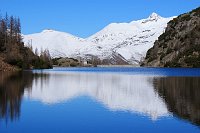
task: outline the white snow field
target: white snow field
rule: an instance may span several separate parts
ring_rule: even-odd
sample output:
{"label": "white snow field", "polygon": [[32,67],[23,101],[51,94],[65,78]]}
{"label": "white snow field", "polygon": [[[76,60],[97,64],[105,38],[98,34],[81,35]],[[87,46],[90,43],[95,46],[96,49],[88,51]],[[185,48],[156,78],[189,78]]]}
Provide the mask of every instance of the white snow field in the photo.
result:
{"label": "white snow field", "polygon": [[130,64],[138,64],[145,56],[148,49],[152,47],[154,43],[163,32],[164,32],[168,22],[175,17],[164,18],[153,12],[147,19],[137,20],[139,21],[133,21],[129,23],[112,23],[107,26],[100,31],[93,35],[87,38],[80,38],[72,35],[68,33],[51,30],[45,30],[40,33],[37,33],[23,36],[24,38],[25,45],[32,44],[33,49],[38,49],[39,51],[42,49],[49,49],[50,53],[52,57],[70,57],[75,58],[80,57],[84,58],[88,57],[88,55],[97,57],[101,59],[109,59],[113,57],[113,55],[117,55],[125,61]]}

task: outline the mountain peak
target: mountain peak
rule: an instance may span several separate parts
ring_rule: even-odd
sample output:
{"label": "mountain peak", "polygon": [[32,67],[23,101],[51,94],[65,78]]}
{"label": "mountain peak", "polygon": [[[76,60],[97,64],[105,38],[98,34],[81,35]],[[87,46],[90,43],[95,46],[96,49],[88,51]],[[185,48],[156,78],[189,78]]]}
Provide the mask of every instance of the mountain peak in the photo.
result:
{"label": "mountain peak", "polygon": [[143,20],[142,23],[152,22],[156,22],[163,17],[161,17],[161,16],[154,12],[148,17],[148,18]]}
{"label": "mountain peak", "polygon": [[161,16],[154,12],[148,17],[151,19],[157,19],[161,18]]}
{"label": "mountain peak", "polygon": [[55,31],[51,29],[44,29],[42,32],[42,33],[53,32]]}

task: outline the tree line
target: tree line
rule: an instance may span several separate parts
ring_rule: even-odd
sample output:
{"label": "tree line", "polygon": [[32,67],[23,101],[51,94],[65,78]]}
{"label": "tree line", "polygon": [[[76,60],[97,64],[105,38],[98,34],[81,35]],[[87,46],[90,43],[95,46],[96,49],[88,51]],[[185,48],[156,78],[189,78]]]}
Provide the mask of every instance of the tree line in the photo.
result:
{"label": "tree line", "polygon": [[21,28],[20,19],[12,16],[8,16],[6,12],[5,18],[4,16],[3,18],[1,14],[0,17],[0,48],[1,48],[0,50],[2,51],[6,50],[6,46],[7,46],[12,43],[17,43],[15,42],[20,43],[22,41],[21,32]]}
{"label": "tree line", "polygon": [[7,12],[5,16],[0,15],[0,57],[4,59],[4,63],[5,62],[14,66],[16,66],[23,69],[38,68],[51,68],[52,66],[51,56],[50,55],[48,50],[43,51],[40,55],[36,55],[31,48],[24,45],[23,39],[21,33],[21,26],[20,19],[19,17],[9,16],[8,17]]}

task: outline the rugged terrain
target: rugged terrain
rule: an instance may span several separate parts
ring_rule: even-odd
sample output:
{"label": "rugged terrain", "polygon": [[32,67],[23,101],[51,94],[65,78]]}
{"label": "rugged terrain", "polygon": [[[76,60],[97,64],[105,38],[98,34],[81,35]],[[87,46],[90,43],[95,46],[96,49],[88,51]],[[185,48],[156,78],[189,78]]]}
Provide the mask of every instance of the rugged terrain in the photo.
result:
{"label": "rugged terrain", "polygon": [[200,67],[200,8],[198,8],[188,13],[183,14],[174,19],[169,22],[165,31],[158,39],[154,44],[154,46],[150,49],[148,51],[146,55],[145,61],[143,62],[142,66],[159,67]]}

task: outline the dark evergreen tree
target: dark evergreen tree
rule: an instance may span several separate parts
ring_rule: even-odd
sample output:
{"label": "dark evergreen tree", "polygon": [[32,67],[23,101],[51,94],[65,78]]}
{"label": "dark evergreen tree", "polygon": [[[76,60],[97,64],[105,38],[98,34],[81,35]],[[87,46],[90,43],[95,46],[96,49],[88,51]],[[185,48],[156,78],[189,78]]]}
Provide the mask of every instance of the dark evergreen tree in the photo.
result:
{"label": "dark evergreen tree", "polygon": [[22,43],[21,28],[20,19],[13,16],[8,17],[7,12],[4,18],[0,14],[0,58],[3,58],[6,63],[16,66],[23,69],[36,68],[50,68],[52,67],[51,58],[48,50],[43,51],[40,56],[39,58],[38,53],[36,55],[33,53],[32,44],[29,45],[31,46],[25,47],[23,41]]}

